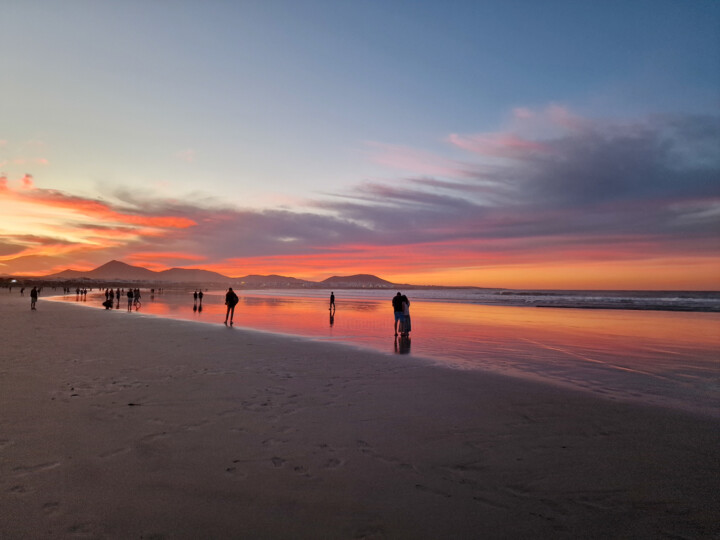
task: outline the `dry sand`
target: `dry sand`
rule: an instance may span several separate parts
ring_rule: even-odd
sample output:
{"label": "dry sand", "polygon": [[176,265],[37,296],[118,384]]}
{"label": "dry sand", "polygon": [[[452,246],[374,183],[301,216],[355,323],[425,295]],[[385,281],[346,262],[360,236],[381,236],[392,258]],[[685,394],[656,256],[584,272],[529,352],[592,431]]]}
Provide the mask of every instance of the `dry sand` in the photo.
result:
{"label": "dry sand", "polygon": [[0,538],[435,538],[697,538],[719,536],[720,421],[675,411],[604,401],[589,395],[480,372],[463,372],[427,364],[414,357],[389,355],[226,327],[97,310],[40,300],[37,312],[29,311],[29,298],[0,291],[0,322],[3,342],[0,354]]}

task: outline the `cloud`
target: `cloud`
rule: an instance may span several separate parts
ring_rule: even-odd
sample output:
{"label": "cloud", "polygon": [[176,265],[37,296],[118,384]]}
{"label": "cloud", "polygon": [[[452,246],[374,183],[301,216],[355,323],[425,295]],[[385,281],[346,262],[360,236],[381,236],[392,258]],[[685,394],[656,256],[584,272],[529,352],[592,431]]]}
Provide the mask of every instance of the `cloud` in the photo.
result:
{"label": "cloud", "polygon": [[164,228],[185,228],[194,226],[195,222],[190,219],[180,216],[154,214],[141,207],[135,208],[124,208],[96,199],[70,195],[58,190],[54,190],[35,188],[32,176],[27,174],[21,180],[22,187],[28,191],[8,191],[8,195],[16,200],[48,208],[59,208],[69,210],[87,217],[113,222],[131,225]]}
{"label": "cloud", "polygon": [[372,150],[371,158],[373,162],[390,168],[407,172],[425,174],[435,176],[456,176],[462,173],[462,167],[457,163],[451,160],[426,151],[419,150],[399,145],[392,145],[373,142],[367,144]]}
{"label": "cloud", "polygon": [[189,163],[193,163],[196,158],[196,151],[192,149],[185,149],[176,153],[176,157],[182,161]]}
{"label": "cloud", "polygon": [[450,143],[460,148],[480,155],[500,157],[516,157],[523,156],[529,153],[546,153],[551,151],[551,147],[542,143],[525,139],[513,134],[495,133],[491,134],[462,136],[457,134],[451,134],[448,138]]}
{"label": "cloud", "polygon": [[[489,266],[613,260],[629,261],[665,257],[716,257],[720,250],[720,156],[720,118],[712,116],[667,115],[622,122],[587,120],[558,105],[539,110],[515,108],[507,128],[498,132],[448,135],[448,154],[463,149],[468,155],[464,161],[399,146],[375,145],[377,161],[413,174],[390,181],[366,181],[342,193],[337,192],[292,208],[246,209],[197,195],[173,200],[117,189],[110,195],[114,203],[46,189],[17,190],[8,188],[7,180],[0,180],[1,196],[50,209],[65,209],[71,214],[57,232],[92,244],[96,256],[110,256],[156,267],[195,265],[233,275],[248,273],[331,273],[361,269],[399,273],[412,267],[432,271],[449,267],[469,269]],[[25,254],[42,252],[34,243]],[[51,261],[57,267],[60,254]]]}

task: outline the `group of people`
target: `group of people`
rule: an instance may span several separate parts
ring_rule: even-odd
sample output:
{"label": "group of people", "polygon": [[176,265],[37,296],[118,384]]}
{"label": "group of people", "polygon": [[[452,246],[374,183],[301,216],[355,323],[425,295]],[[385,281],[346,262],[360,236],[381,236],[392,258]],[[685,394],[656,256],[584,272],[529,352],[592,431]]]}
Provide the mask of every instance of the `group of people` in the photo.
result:
{"label": "group of people", "polygon": [[203,301],[204,293],[200,290],[195,290],[193,294],[193,312],[202,312],[203,308],[202,301]]}
{"label": "group of people", "polygon": [[[112,288],[105,289],[105,301],[101,304],[107,309],[112,309],[115,301],[117,302],[117,307],[119,310],[121,296],[124,292],[124,288],[122,291],[118,288],[115,292]],[[125,295],[127,299],[127,310],[131,311],[133,307],[137,310],[141,304],[141,294],[140,289],[136,288],[134,289],[129,289]]]}
{"label": "group of people", "polygon": [[[411,320],[409,310],[410,302],[406,295],[402,294],[401,292],[397,292],[396,296],[392,298],[392,303],[394,314],[394,325],[395,337],[400,336],[407,339],[411,330]],[[334,315],[336,307],[334,292],[331,291],[329,308],[331,315],[331,327],[334,321]]]}

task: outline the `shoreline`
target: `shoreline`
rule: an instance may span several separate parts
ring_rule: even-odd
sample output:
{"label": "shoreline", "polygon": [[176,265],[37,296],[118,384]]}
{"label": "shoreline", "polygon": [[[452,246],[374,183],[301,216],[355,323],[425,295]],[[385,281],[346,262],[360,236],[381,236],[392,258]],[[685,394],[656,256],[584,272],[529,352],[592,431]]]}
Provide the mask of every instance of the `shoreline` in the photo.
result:
{"label": "shoreline", "polygon": [[0,400],[4,428],[0,445],[0,535],[16,538],[126,537],[385,538],[485,537],[590,538],[666,535],[708,537],[719,533],[720,423],[715,419],[652,406],[608,401],[579,392],[487,372],[470,372],[417,363],[414,359],[250,330],[157,317],[103,317],[103,311],[71,309],[59,302],[41,302],[33,313],[23,297],[0,299],[0,321],[5,331]]}
{"label": "shoreline", "polygon": [[[570,329],[582,323],[589,339],[607,321],[587,317],[581,310],[570,320],[561,318],[562,309],[555,310],[550,323],[545,319],[552,311],[534,311],[530,307],[510,306],[486,306],[484,312],[476,311],[483,306],[469,305],[479,326],[458,334],[438,315],[437,302],[415,302],[415,309],[426,305],[425,312],[418,312],[417,339],[404,343],[385,340],[384,325],[377,319],[353,320],[344,314],[339,332],[320,330],[327,322],[318,317],[316,301],[324,302],[324,298],[308,298],[310,310],[273,309],[269,320],[255,313],[252,303],[236,314],[236,325],[248,330],[306,340],[316,343],[337,343],[365,351],[391,355],[406,354],[417,361],[453,369],[490,372],[578,391],[608,400],[619,400],[681,410],[720,419],[720,401],[698,378],[706,374],[718,375],[712,364],[711,343],[704,343],[703,360],[688,351],[687,343],[698,345],[704,334],[694,322],[692,330],[698,334],[682,333],[682,344],[668,339],[644,344],[647,354],[655,354],[654,363],[679,362],[675,368],[667,367],[647,370],[643,364],[647,358],[638,356],[637,341],[648,336],[642,333],[597,346],[577,343],[566,331],[563,338],[554,341],[549,334]],[[221,324],[224,311],[209,292],[210,302],[205,304],[205,313],[178,311],[180,305],[160,296],[156,303],[167,307],[153,313],[153,301],[138,312],[137,316],[150,316],[210,324]],[[539,322],[544,325],[541,330],[514,329],[510,334],[498,321],[505,318],[500,314],[511,310],[531,327]],[[48,300],[104,310],[98,303],[68,300],[56,295]],[[601,331],[606,336],[625,330],[625,326],[616,324]],[[669,316],[651,312],[651,321],[639,321],[645,327],[659,324],[656,318]],[[279,297],[272,295],[273,301],[296,302],[297,297]],[[296,324],[292,317],[313,321],[312,325]],[[636,312],[629,309],[623,317],[631,317],[638,323]],[[633,372],[646,380],[630,380],[627,374]],[[483,343],[472,343],[466,338],[475,334]],[[378,299],[362,299],[363,306],[373,305]],[[682,314],[702,318],[703,314]],[[459,315],[451,306],[452,317]],[[668,351],[664,358],[661,354],[660,350]],[[708,333],[708,320],[703,327]]]}
{"label": "shoreline", "polygon": [[[546,309],[566,309],[695,313],[720,313],[720,291],[608,290],[537,290],[454,287],[410,288],[404,287],[406,291],[421,292],[450,292],[467,291],[496,292],[498,296],[480,299],[476,297],[466,298],[447,296],[418,296],[416,300],[430,302],[446,302],[463,304],[504,307],[530,307]],[[317,298],[319,293],[325,294],[334,288],[235,288],[239,294],[256,294],[260,296],[266,296],[272,293],[304,293],[309,298]],[[183,285],[173,284],[177,287],[170,287],[161,294],[189,293],[193,290],[204,290],[210,294],[222,294],[225,289],[192,285]],[[345,288],[335,287],[336,290],[360,294],[350,298],[361,298],[365,295],[374,299],[373,293],[391,293],[396,288]],[[66,294],[53,292],[44,297],[63,297],[73,296],[73,292]],[[647,295],[681,295],[671,298],[655,297]],[[708,296],[701,300],[711,305],[696,305],[702,295]],[[150,285],[134,284],[142,289],[150,290]],[[584,295],[580,298],[563,299],[563,295],[571,296]],[[100,292],[104,287],[100,287],[92,292]],[[627,298],[617,297],[626,294]]]}

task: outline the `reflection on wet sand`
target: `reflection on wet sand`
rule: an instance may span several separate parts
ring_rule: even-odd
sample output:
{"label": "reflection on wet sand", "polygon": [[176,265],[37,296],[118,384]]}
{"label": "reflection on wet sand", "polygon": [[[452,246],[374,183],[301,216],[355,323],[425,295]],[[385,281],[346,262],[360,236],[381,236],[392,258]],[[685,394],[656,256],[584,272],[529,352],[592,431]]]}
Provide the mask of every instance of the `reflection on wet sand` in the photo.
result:
{"label": "reflection on wet sand", "polygon": [[[706,411],[719,409],[715,388],[720,381],[717,353],[720,348],[719,313],[695,313],[506,307],[431,301],[413,301],[411,297],[413,313],[412,355],[428,358],[464,369],[484,369],[553,382],[614,397],[627,398],[634,395],[645,401],[677,404]],[[410,340],[393,340],[394,324],[391,295],[384,301],[373,299],[345,299],[328,315],[327,298],[294,296],[276,297],[240,292],[240,301],[235,311],[235,326],[309,337],[320,340],[337,341],[368,347],[389,353],[410,354]],[[167,293],[143,305],[141,313],[221,324],[225,315],[224,295],[207,292],[201,309],[188,310],[187,295]]]}
{"label": "reflection on wet sand", "polygon": [[398,336],[394,338],[394,352],[397,354],[410,354],[410,349],[411,341],[409,337],[405,336]]}

